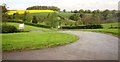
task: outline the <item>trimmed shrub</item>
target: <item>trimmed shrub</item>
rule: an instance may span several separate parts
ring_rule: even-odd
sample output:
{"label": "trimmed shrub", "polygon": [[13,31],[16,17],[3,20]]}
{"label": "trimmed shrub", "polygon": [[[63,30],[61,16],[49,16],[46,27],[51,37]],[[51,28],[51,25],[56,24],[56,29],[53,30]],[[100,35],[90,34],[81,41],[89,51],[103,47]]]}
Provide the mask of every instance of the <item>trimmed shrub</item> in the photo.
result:
{"label": "trimmed shrub", "polygon": [[46,28],[50,28],[50,26],[43,25],[30,23],[24,23],[24,24],[32,26],[41,27]]}
{"label": "trimmed shrub", "polygon": [[16,28],[16,27],[11,25],[3,24],[2,27],[2,33],[12,33],[20,31]]}
{"label": "trimmed shrub", "polygon": [[[33,26],[46,28],[50,28],[50,26],[43,25],[30,23],[23,23],[27,25]],[[24,22],[18,21],[8,21],[10,22],[21,23],[22,23]]]}
{"label": "trimmed shrub", "polygon": [[65,26],[61,28],[65,29],[98,29],[103,28],[102,25],[86,25],[84,26],[75,26],[73,27]]}

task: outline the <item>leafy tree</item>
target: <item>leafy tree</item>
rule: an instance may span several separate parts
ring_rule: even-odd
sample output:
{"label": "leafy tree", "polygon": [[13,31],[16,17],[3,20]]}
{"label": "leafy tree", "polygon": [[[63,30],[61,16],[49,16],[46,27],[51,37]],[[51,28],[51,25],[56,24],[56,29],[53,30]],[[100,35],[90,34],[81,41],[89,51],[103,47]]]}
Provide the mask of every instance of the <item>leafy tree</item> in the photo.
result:
{"label": "leafy tree", "polygon": [[10,19],[7,18],[9,17],[6,13],[2,13],[2,22],[6,22]]}
{"label": "leafy tree", "polygon": [[91,10],[85,10],[84,13],[91,13]]}
{"label": "leafy tree", "polygon": [[60,8],[53,6],[31,6],[33,7],[28,7],[27,10],[49,10],[60,11]]}
{"label": "leafy tree", "polygon": [[84,12],[83,14],[82,12],[80,15],[81,18],[84,18],[85,16]]}
{"label": "leafy tree", "polygon": [[93,23],[93,17],[88,15],[85,15],[83,19],[82,17],[82,21],[84,25],[89,25]]}
{"label": "leafy tree", "polygon": [[51,9],[49,10],[60,11],[60,8],[56,7],[51,7]]}
{"label": "leafy tree", "polygon": [[81,18],[79,14],[73,14],[72,17],[71,15],[69,19],[76,21],[75,25],[79,25],[83,24],[81,20]]}
{"label": "leafy tree", "polygon": [[25,11],[24,15],[23,13],[23,21],[26,22],[31,22],[32,18],[32,15],[28,12]]}
{"label": "leafy tree", "polygon": [[84,11],[85,10],[81,9],[80,8],[79,13],[84,13]]}
{"label": "leafy tree", "polygon": [[13,16],[13,20],[16,21],[20,20],[20,15],[18,13],[14,13]]}
{"label": "leafy tree", "polygon": [[33,23],[37,24],[38,22],[37,17],[35,16],[33,16],[32,20],[32,24]]}
{"label": "leafy tree", "polygon": [[100,24],[100,13],[96,10],[94,10],[92,14],[93,21],[92,24]]}
{"label": "leafy tree", "polygon": [[68,20],[67,23],[67,25],[71,27],[75,25],[76,21],[72,20]]}
{"label": "leafy tree", "polygon": [[118,22],[120,22],[120,12],[119,10],[117,15],[118,19]]}
{"label": "leafy tree", "polygon": [[118,11],[116,10],[111,10],[109,16],[108,14],[108,18],[107,22],[112,22],[110,23],[114,22],[118,22],[118,16],[117,18]]}
{"label": "leafy tree", "polygon": [[46,24],[50,26],[52,27],[50,28],[58,28],[59,24],[59,22],[60,18],[59,18],[57,13],[55,12],[48,14],[46,21]]}
{"label": "leafy tree", "polygon": [[76,10],[74,10],[74,13],[78,13],[78,11]]}
{"label": "leafy tree", "polygon": [[79,14],[73,14],[72,17],[71,15],[69,19],[76,21],[80,19],[80,18]]}
{"label": "leafy tree", "polygon": [[107,20],[110,13],[110,10],[107,9],[103,11],[102,14],[104,18],[102,19]]}
{"label": "leafy tree", "polygon": [[67,18],[63,17],[59,15],[58,16],[60,20],[59,21],[59,25],[62,29],[62,25],[63,25],[67,24],[67,20],[68,22]]}
{"label": "leafy tree", "polygon": [[66,12],[65,8],[63,11],[64,12]]}
{"label": "leafy tree", "polygon": [[38,21],[39,22],[43,22],[44,20],[44,16],[43,18],[39,17],[37,17]]}
{"label": "leafy tree", "polygon": [[111,12],[113,17],[117,17],[117,11],[116,10],[112,10]]}
{"label": "leafy tree", "polygon": [[101,11],[99,9],[95,11],[97,11],[97,13],[101,13]]}
{"label": "leafy tree", "polygon": [[74,11],[71,11],[71,13],[74,13]]}
{"label": "leafy tree", "polygon": [[3,3],[2,6],[2,13],[6,13],[8,11],[6,7],[6,4]]}
{"label": "leafy tree", "polygon": [[4,4],[0,7],[2,7],[2,21],[5,22],[9,20],[9,16],[6,12],[8,11],[6,7],[6,4]]}

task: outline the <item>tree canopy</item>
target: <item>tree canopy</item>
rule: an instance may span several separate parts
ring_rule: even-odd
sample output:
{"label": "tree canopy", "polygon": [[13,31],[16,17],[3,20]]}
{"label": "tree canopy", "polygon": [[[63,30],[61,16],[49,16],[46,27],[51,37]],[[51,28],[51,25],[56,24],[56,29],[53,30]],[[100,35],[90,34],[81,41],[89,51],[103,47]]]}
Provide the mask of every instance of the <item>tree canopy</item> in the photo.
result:
{"label": "tree canopy", "polygon": [[27,10],[49,10],[60,11],[60,8],[59,8],[55,6],[31,6],[33,7],[28,7]]}

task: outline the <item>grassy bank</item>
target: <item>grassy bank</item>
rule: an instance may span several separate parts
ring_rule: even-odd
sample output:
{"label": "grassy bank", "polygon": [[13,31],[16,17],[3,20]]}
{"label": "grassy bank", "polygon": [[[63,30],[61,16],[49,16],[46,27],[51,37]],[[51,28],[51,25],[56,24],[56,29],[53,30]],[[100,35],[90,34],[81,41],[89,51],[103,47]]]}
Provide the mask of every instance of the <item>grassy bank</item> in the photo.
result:
{"label": "grassy bank", "polygon": [[2,41],[2,47],[4,51],[8,51],[19,50],[31,49],[46,48],[55,46],[67,44],[73,42],[74,42],[79,39],[77,36],[70,34],[61,33],[53,32],[43,32],[37,33],[31,32],[33,33],[16,33],[6,34],[2,34],[2,38],[3,36]]}
{"label": "grassy bank", "polygon": [[[34,30],[38,30],[49,31],[50,29],[39,27],[32,26],[28,25],[25,25],[24,30],[27,31]],[[19,30],[19,23],[11,22],[6,22],[7,24],[16,26]]]}

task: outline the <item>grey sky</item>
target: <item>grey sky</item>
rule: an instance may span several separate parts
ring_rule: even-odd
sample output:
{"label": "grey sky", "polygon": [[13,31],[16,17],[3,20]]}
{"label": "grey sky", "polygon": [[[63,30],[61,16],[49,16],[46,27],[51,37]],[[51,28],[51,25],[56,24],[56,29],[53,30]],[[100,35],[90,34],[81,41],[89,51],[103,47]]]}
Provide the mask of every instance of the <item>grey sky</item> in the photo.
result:
{"label": "grey sky", "polygon": [[118,7],[118,4],[119,0],[0,0],[0,5],[4,3],[6,3],[9,8],[7,8],[11,10],[12,9],[23,10],[27,8],[28,7],[38,5],[44,6],[42,5],[49,6],[56,6],[62,9],[61,10],[65,9],[68,10],[72,10],[87,9],[93,10],[98,9],[102,10],[109,9],[111,10],[116,9],[117,11]]}

